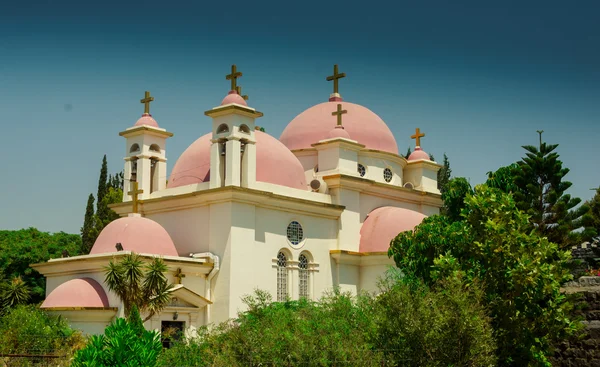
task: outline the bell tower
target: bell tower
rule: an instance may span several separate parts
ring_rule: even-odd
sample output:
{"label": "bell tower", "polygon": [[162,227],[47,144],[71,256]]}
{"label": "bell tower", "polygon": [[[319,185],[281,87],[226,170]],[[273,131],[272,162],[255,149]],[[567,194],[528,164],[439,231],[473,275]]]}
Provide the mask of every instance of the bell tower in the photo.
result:
{"label": "bell tower", "polygon": [[210,188],[233,186],[252,187],[256,181],[256,156],[255,119],[263,116],[263,114],[248,106],[246,100],[248,96],[241,96],[241,87],[237,86],[237,78],[242,76],[241,72],[237,71],[236,65],[232,65],[231,73],[226,76],[226,80],[231,80],[231,89],[220,105],[204,113],[212,119],[212,139],[210,165]]}
{"label": "bell tower", "polygon": [[124,170],[125,189],[123,195],[123,202],[132,201],[131,195],[128,193],[131,182],[136,182],[139,188],[142,192],[138,199],[148,199],[153,192],[165,189],[166,185],[167,166],[166,165],[166,139],[174,135],[161,128],[150,113],[150,104],[155,98],[150,96],[150,92],[146,91],[145,96],[140,102],[145,105],[144,112],[141,118],[133,126],[118,134],[126,139],[126,152]]}

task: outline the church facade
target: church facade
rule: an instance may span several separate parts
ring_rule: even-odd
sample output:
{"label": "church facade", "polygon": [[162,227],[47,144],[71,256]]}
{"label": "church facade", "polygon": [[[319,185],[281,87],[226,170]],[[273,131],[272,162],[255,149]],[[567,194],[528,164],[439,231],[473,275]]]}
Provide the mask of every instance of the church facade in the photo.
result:
{"label": "church facade", "polygon": [[60,258],[32,266],[47,278],[47,298],[41,307],[65,316],[73,326],[87,333],[99,333],[115,318],[123,315],[122,302],[105,286],[103,268],[108,262],[130,252],[140,253],[144,259],[161,256],[169,268],[168,278],[175,285],[171,304],[160,314],[147,321],[146,328],[159,330],[174,323],[187,330],[235,317],[243,308],[242,297],[258,288],[270,292],[275,300],[307,298],[316,300],[326,291],[338,287],[347,292],[375,291],[378,277],[394,262],[386,256],[390,241],[400,232],[412,229],[426,217],[438,213],[442,203],[437,186],[438,165],[420,148],[421,132],[416,132],[417,147],[408,159],[399,155],[395,138],[383,120],[368,108],[343,100],[338,90],[338,80],[346,75],[338,72],[336,64],[332,77],[334,92],[326,101],[302,112],[288,124],[278,139],[262,131],[257,124],[262,113],[249,106],[237,83],[241,73],[232,66],[230,91],[219,105],[205,112],[212,129],[192,143],[176,161],[167,180],[167,139],[174,135],[160,126],[149,113],[149,104],[153,99],[148,92],[143,100],[145,112],[133,126],[121,132],[125,145],[125,183],[132,188],[125,191],[123,203],[111,206],[122,217],[104,227],[89,255]]}

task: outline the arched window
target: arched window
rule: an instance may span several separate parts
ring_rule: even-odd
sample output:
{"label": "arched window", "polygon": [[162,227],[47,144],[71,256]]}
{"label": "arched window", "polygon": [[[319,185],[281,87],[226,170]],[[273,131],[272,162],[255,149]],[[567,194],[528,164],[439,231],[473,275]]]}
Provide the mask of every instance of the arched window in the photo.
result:
{"label": "arched window", "polygon": [[140,149],[139,145],[137,143],[133,144],[130,148],[130,152],[129,150],[130,153],[139,151]]}
{"label": "arched window", "polygon": [[299,298],[309,298],[309,277],[308,262],[309,264],[308,258],[305,254],[301,254],[299,258],[298,269],[299,267]]}
{"label": "arched window", "polygon": [[217,134],[228,132],[229,132],[229,128],[227,124],[221,124],[217,129]]}
{"label": "arched window", "polygon": [[152,151],[160,153],[161,151],[160,147],[156,144],[152,144],[149,148],[151,152]]}
{"label": "arched window", "polygon": [[250,130],[248,126],[244,124],[242,124],[241,126],[240,124],[239,131],[246,134],[250,134]]}
{"label": "arched window", "polygon": [[283,252],[279,252],[277,256],[277,301],[282,302],[286,301],[288,297],[287,276],[287,256]]}

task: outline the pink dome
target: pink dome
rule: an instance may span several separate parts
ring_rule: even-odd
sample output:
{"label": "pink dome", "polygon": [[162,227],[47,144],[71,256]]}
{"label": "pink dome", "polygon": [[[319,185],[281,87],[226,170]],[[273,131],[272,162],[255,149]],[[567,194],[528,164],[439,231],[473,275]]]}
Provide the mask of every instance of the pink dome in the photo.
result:
{"label": "pink dome", "polygon": [[[255,130],[256,144],[257,168],[256,177],[257,181],[270,183],[303,190],[307,189],[303,166],[293,153],[275,138],[263,132]],[[168,188],[178,187],[198,183],[210,181],[210,151],[212,132],[199,138],[186,149],[175,164],[168,182]]]}
{"label": "pink dome", "polygon": [[430,156],[423,150],[419,147],[417,147],[416,146],[415,151],[412,152],[408,158],[409,161],[419,160],[423,159],[426,160],[430,160]]}
{"label": "pink dome", "polygon": [[287,126],[281,135],[280,141],[291,150],[311,148],[311,145],[321,140],[328,138],[328,133],[337,125],[337,117],[330,114],[337,109],[337,104],[341,102],[343,109],[348,111],[343,117],[343,125],[346,131],[353,139],[366,146],[366,148],[398,154],[398,149],[394,136],[383,120],[377,115],[365,107],[356,104],[345,102],[332,101],[316,105],[306,110],[294,118]]}
{"label": "pink dome", "polygon": [[159,126],[155,119],[149,114],[144,113],[140,119],[138,119],[134,126],[149,126],[158,128]]}
{"label": "pink dome", "polygon": [[96,281],[90,278],[83,278],[79,279],[72,279],[60,285],[51,292],[40,307],[45,308],[72,307],[109,307],[108,297],[100,284]]}
{"label": "pink dome", "polygon": [[387,252],[391,242],[400,232],[412,230],[426,218],[424,214],[408,209],[393,207],[381,207],[374,210],[368,215],[361,228],[360,235],[361,235],[359,247],[359,252]]}
{"label": "pink dome", "polygon": [[125,251],[130,251],[140,253],[173,256],[178,256],[174,243],[165,229],[161,225],[154,221],[143,217],[124,217],[116,220],[110,223],[102,230],[89,254],[97,254],[115,252],[117,251],[115,247],[117,243],[121,243]]}
{"label": "pink dome", "polygon": [[229,104],[234,103],[245,106],[247,106],[247,102],[235,91],[230,91],[228,95],[225,97],[221,103],[221,105],[225,105]]}
{"label": "pink dome", "polygon": [[333,129],[328,133],[328,138],[332,139],[333,138],[341,138],[350,139],[350,135],[348,133],[344,128],[337,127]]}

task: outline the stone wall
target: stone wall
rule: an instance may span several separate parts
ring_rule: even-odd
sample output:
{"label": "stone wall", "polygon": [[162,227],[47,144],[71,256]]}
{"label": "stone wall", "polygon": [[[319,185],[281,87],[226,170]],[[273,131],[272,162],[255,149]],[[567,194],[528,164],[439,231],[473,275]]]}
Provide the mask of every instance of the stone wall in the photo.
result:
{"label": "stone wall", "polygon": [[562,367],[562,366],[593,367],[600,367],[600,277],[582,277],[575,281],[571,282],[565,285],[564,291],[567,293],[576,293],[582,295],[575,314],[583,317],[586,328],[585,336],[581,339],[565,341],[561,343],[552,361],[552,365]]}

